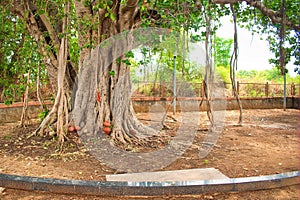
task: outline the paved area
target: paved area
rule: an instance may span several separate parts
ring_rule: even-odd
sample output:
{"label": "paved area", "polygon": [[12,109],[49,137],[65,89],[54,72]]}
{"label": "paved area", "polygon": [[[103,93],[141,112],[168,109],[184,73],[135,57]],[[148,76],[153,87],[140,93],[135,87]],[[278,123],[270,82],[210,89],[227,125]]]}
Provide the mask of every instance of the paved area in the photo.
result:
{"label": "paved area", "polygon": [[130,181],[135,182],[150,181],[154,182],[167,181],[182,181],[201,180],[222,179],[228,179],[228,177],[223,174],[218,170],[214,168],[199,168],[197,169],[178,170],[170,171],[149,172],[135,173],[122,174],[108,175],[106,176],[106,180],[109,181]]}

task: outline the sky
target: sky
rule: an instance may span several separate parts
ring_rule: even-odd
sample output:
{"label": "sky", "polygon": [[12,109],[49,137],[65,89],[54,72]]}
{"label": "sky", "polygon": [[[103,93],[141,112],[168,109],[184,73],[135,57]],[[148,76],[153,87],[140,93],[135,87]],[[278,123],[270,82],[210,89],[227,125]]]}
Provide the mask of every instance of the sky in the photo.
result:
{"label": "sky", "polygon": [[[269,46],[268,41],[264,40],[260,40],[260,35],[254,34],[254,35],[249,31],[247,29],[238,27],[238,41],[239,49],[238,66],[238,70],[260,70],[271,69],[273,66],[269,64],[268,59],[273,57],[273,54],[269,50]],[[223,26],[217,31],[217,36],[225,38],[233,38],[233,32],[234,28],[232,23],[230,21],[229,17],[223,18],[222,23]],[[286,66],[289,71],[289,74],[294,77],[297,75],[294,71],[295,66],[293,64],[293,60]]]}

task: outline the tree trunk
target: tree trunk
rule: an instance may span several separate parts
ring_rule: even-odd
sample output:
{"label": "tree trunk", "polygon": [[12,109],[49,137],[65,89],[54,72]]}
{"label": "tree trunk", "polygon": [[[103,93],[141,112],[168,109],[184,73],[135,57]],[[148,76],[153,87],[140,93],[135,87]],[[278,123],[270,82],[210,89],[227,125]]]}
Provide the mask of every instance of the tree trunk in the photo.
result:
{"label": "tree trunk", "polygon": [[[101,38],[100,42],[109,37],[102,46],[98,47],[89,55],[90,49],[82,49],[80,59],[81,68],[78,80],[75,96],[75,102],[73,112],[74,120],[75,124],[81,127],[81,133],[94,133],[103,129],[103,122],[107,121],[111,123],[113,127],[110,135],[112,139],[122,144],[138,142],[137,138],[143,134],[152,135],[154,131],[144,126],[136,119],[132,105],[131,98],[131,83],[129,74],[130,66],[123,61],[127,59],[123,55],[137,45],[136,41],[132,40],[135,36],[130,33],[120,39],[114,38],[110,39],[110,37],[126,30],[130,30],[134,28],[139,20],[139,10],[137,4],[138,0],[128,0],[125,6],[121,6],[117,0],[111,7],[111,11],[116,18],[115,20],[110,17],[105,17],[106,10],[100,9],[96,12],[84,6],[83,1],[79,2],[75,1],[77,17],[84,16],[100,26],[95,30],[91,29],[87,34],[79,34],[79,44],[83,47],[88,43],[95,43],[95,40]],[[98,63],[92,70],[90,66],[94,63]],[[84,59],[88,60],[84,63]],[[107,49],[105,45],[108,44]]]}
{"label": "tree trunk", "polygon": [[[103,126],[103,122],[107,121],[113,126],[110,134],[111,139],[121,144],[134,143],[141,144],[147,141],[146,137],[149,137],[157,133],[155,131],[140,123],[135,116],[131,100],[131,94],[130,67],[123,62],[126,58],[122,56],[128,51],[138,46],[142,42],[134,35],[142,35],[149,38],[148,30],[143,30],[139,32],[135,31],[122,33],[103,42],[103,44],[93,50],[82,66],[78,76],[77,88],[75,92],[75,100],[73,110],[74,123],[82,128],[80,134],[97,134],[99,131],[102,135]],[[143,142],[140,138],[144,138]],[[151,33],[150,36],[154,34],[156,33]]]}
{"label": "tree trunk", "polygon": [[[63,119],[64,123],[62,123],[62,112],[67,113],[70,107],[68,104],[73,85],[74,78],[76,74],[71,62],[66,62],[66,68],[62,69],[63,62],[59,56],[63,55],[64,59],[68,58],[69,50],[67,49],[68,45],[64,38],[60,39],[57,37],[64,31],[62,18],[57,18],[55,25],[51,24],[51,17],[55,17],[58,13],[57,5],[49,3],[45,9],[48,14],[38,14],[38,8],[34,1],[22,1],[14,0],[11,5],[10,10],[20,17],[23,18],[30,33],[35,39],[38,44],[39,49],[45,58],[46,68],[49,76],[50,82],[56,94],[56,100],[51,111],[41,124],[34,134],[38,133],[43,134],[44,130],[48,125],[58,121],[57,131],[63,135],[63,128],[62,124],[67,123],[69,119]],[[107,8],[100,8],[95,11],[96,2],[92,2],[87,6],[85,0],[74,1],[78,23],[78,39],[80,48],[79,69],[83,66],[83,61],[90,53],[92,48],[96,47],[100,42],[118,33],[135,28],[140,20],[140,12],[137,4],[139,0],[128,0],[124,6],[119,0],[114,0],[112,5],[106,4]],[[132,127],[137,126],[138,122],[132,117],[124,121],[122,117],[129,116],[133,116],[133,110],[130,101],[130,86],[129,75],[124,75],[129,72],[129,67],[122,63],[113,62],[107,68],[99,69],[99,73],[101,82],[98,89],[103,99],[102,103],[98,105],[98,118],[108,121],[114,121],[115,126],[111,137],[118,138],[123,142],[129,140],[127,136],[121,136],[120,131],[125,132],[130,135],[134,132]],[[122,83],[122,90],[113,91],[118,83]],[[122,107],[115,107],[111,104],[118,105],[116,104],[127,105]],[[114,70],[115,76],[109,75]],[[124,77],[121,81],[118,77]],[[123,110],[120,114],[118,109]],[[66,113],[63,118],[68,117]]]}

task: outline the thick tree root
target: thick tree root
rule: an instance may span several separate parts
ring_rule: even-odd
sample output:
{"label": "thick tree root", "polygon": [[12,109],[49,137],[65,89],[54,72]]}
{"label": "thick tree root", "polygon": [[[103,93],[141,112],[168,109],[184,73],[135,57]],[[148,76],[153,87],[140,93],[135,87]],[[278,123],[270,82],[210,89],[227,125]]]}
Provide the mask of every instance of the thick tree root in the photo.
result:
{"label": "thick tree root", "polygon": [[121,131],[114,131],[110,136],[111,144],[127,151],[143,152],[147,151],[156,150],[165,146],[170,142],[172,138],[172,133],[176,130],[172,130],[170,126],[168,131],[163,130],[161,131],[156,131],[158,132],[154,135],[143,137],[131,137],[127,134],[126,134]]}

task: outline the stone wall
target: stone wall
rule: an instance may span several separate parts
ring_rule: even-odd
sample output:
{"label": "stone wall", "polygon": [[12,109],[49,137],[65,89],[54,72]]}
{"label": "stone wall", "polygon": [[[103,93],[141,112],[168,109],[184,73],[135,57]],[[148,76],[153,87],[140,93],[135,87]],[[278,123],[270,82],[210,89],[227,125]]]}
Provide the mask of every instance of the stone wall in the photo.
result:
{"label": "stone wall", "polygon": [[[4,123],[7,123],[20,121],[23,107],[23,103],[14,103],[16,104],[8,105],[0,104],[0,125]],[[43,110],[39,102],[29,102],[28,104],[28,108],[27,112],[29,119],[34,119],[38,118],[38,114],[43,111]],[[52,102],[45,102],[46,106],[50,109],[52,105]]]}
{"label": "stone wall", "polygon": [[[283,108],[283,97],[274,97],[272,98],[247,98],[241,99],[243,109],[278,109]],[[170,100],[162,100],[152,99],[154,100],[149,99],[145,100],[141,99],[136,99],[133,102],[134,107],[136,112],[149,112],[149,111],[153,105],[160,104],[165,110],[172,101]],[[182,100],[177,102],[177,111],[181,111],[180,105],[181,101],[185,103],[185,111],[198,111],[196,110],[205,111],[207,109],[205,99],[202,103],[200,107],[199,105],[201,100],[199,99],[192,99],[190,100]],[[224,110],[226,103],[226,110],[238,110],[238,105],[236,99],[228,99],[226,100],[214,100],[216,109],[220,108]],[[287,109],[299,109],[299,103],[300,97],[287,97]],[[169,111],[173,111],[173,105],[169,106]],[[190,104],[190,106],[187,105]]]}
{"label": "stone wall", "polygon": [[[162,108],[157,111],[159,112],[165,110],[168,106],[170,112],[173,111],[172,99],[155,98],[141,99],[135,98],[137,99],[133,99],[133,105],[136,112],[149,112],[150,110],[155,112],[155,108]],[[241,100],[243,109],[278,109],[283,108],[283,97],[277,98],[246,98]],[[12,105],[8,106],[0,104],[0,124],[3,123],[15,122],[20,120],[22,111],[22,103],[17,103]],[[197,99],[183,99],[177,102],[177,111],[181,111],[181,104],[185,103],[184,104],[184,111],[206,111],[206,104],[205,99],[199,107],[200,102],[200,98]],[[215,100],[214,104],[216,108],[224,109],[226,105],[226,110],[235,110],[239,108],[235,99],[227,99],[227,101],[223,100]],[[30,119],[37,118],[42,109],[38,102],[30,102],[28,109],[28,115]],[[287,97],[287,109],[299,109],[300,99],[299,97]],[[51,107],[51,102],[46,102],[47,106]]]}

